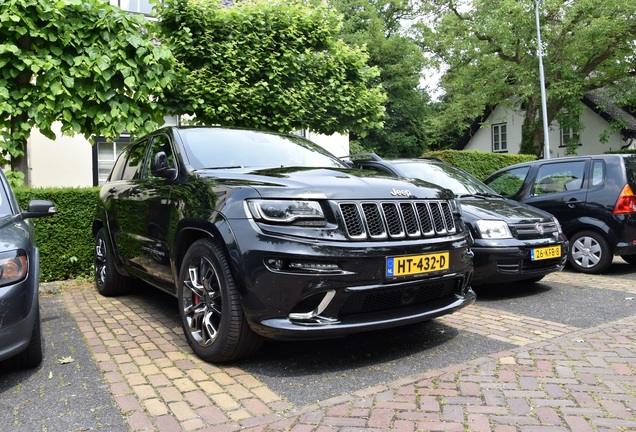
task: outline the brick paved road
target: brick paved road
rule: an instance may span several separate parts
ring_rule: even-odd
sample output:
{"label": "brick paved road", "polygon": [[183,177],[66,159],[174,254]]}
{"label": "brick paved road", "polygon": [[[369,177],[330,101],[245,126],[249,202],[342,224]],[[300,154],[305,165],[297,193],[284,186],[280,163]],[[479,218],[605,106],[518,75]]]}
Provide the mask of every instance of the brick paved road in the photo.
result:
{"label": "brick paved road", "polygon": [[[48,350],[44,366],[34,373],[0,372],[0,425],[12,425],[17,430],[285,431],[301,432],[418,431],[636,431],[636,271],[618,258],[606,276],[592,276],[566,272],[547,277],[543,282],[530,287],[516,286],[478,291],[478,303],[457,313],[424,324],[332,341],[289,343],[268,342],[255,357],[232,365],[218,366],[203,363],[190,353],[180,330],[175,299],[141,287],[129,296],[113,299],[101,298],[87,285],[65,286],[61,294],[42,297],[48,345],[55,341],[57,351]],[[70,353],[76,358],[74,364],[50,363]],[[28,422],[26,412],[37,412],[36,421]],[[57,390],[64,403],[52,403]],[[62,394],[71,388],[75,398]],[[42,382],[58,385],[58,390]],[[54,379],[46,377],[51,369]]]}

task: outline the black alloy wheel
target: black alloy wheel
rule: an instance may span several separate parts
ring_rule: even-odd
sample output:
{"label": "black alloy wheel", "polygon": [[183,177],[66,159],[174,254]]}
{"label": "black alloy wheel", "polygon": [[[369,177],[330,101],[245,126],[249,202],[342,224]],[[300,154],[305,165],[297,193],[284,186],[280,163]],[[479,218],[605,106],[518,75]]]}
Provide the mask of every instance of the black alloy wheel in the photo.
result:
{"label": "black alloy wheel", "polygon": [[125,294],[130,290],[131,282],[131,278],[121,275],[117,270],[113,261],[113,258],[109,252],[106,242],[106,234],[103,227],[97,233],[95,241],[94,258],[94,272],[96,287],[99,293],[104,296],[115,296]]}
{"label": "black alloy wheel", "polygon": [[252,354],[262,346],[262,339],[251,330],[244,316],[235,282],[222,247],[216,242],[210,239],[203,239],[194,243],[187,252],[181,267],[177,296],[184,334],[190,346],[197,355],[205,361],[218,363],[232,361]]}

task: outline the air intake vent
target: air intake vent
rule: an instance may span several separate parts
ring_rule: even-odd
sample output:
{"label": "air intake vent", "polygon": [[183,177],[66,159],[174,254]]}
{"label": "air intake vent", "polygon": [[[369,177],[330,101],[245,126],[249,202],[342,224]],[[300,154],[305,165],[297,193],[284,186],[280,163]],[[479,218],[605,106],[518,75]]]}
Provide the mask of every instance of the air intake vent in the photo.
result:
{"label": "air intake vent", "polygon": [[454,218],[448,201],[426,201],[372,202],[367,201],[355,202],[342,202],[338,204],[344,223],[347,234],[352,240],[390,240],[411,239],[444,236],[457,232]]}

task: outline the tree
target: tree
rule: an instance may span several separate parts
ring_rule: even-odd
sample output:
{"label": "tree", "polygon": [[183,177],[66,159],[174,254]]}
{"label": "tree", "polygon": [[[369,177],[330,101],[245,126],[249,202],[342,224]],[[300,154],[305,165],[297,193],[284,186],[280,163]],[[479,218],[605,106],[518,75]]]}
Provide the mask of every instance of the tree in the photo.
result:
{"label": "tree", "polygon": [[[535,2],[530,0],[428,0],[426,18],[418,24],[425,49],[433,53],[437,62],[447,68],[441,82],[446,94],[444,106],[437,124],[438,128],[451,130],[459,122],[466,125],[483,113],[487,106],[506,104],[516,108],[523,107],[525,114],[521,147],[523,152],[541,154],[543,136],[535,12]],[[580,101],[587,92],[602,88],[623,97],[629,93],[633,99],[634,77],[636,73],[635,55],[636,23],[634,16],[636,0],[546,0],[540,3],[540,24],[547,96],[548,124],[556,120],[562,124],[581,129],[577,119],[582,107]]]}
{"label": "tree", "polygon": [[127,13],[101,0],[3,0],[0,4],[0,154],[3,161],[10,155],[13,180],[24,179],[28,185],[27,141],[33,127],[37,127],[47,138],[56,139],[52,127],[55,122],[60,122],[62,134],[82,134],[91,140],[98,134],[114,140],[123,132],[145,133],[163,122],[164,110],[159,102],[164,88],[169,87],[173,73],[173,58],[167,49],[157,44],[153,34],[153,24],[142,16]]}
{"label": "tree", "polygon": [[166,0],[158,15],[165,42],[171,49],[178,62],[178,74],[168,101],[182,113],[192,115],[197,123],[269,129],[284,132],[305,128],[323,134],[352,130],[362,134],[373,128],[381,127],[385,95],[374,80],[379,72],[366,64],[367,56],[361,49],[350,47],[337,38],[340,24],[334,11],[321,4],[313,6],[300,0],[259,0],[239,2],[228,8],[218,0]]}
{"label": "tree", "polygon": [[386,91],[388,99],[385,105],[387,114],[383,129],[371,130],[365,137],[354,133],[350,134],[353,143],[368,151],[374,151],[385,157],[410,156],[420,156],[427,147],[426,119],[430,116],[429,96],[425,90],[420,87],[421,75],[425,65],[425,58],[422,50],[408,33],[404,23],[415,18],[419,12],[417,7],[410,0],[331,0],[331,2],[343,16],[344,24],[341,34],[346,42],[353,45],[364,46],[369,52],[369,64],[380,69],[380,75],[377,79]]}

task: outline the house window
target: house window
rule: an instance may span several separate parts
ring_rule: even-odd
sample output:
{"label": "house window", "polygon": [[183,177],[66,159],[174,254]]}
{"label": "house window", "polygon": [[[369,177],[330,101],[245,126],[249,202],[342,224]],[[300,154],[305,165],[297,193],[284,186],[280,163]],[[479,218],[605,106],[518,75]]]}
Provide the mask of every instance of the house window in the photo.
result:
{"label": "house window", "polygon": [[492,133],[492,152],[507,152],[507,126],[504,122],[504,124],[498,124],[492,125],[491,129]]}
{"label": "house window", "polygon": [[570,127],[566,127],[562,126],[561,129],[561,140],[560,147],[566,147],[570,142],[574,142],[581,146],[579,135],[574,129]]}
{"label": "house window", "polygon": [[118,141],[114,142],[98,138],[96,143],[93,147],[93,183],[95,186],[104,184],[108,177],[117,157],[129,143],[129,136],[122,136]]}
{"label": "house window", "polygon": [[147,15],[151,15],[154,6],[151,2],[151,0],[111,0],[111,4],[117,5],[121,8],[126,11],[146,14]]}

